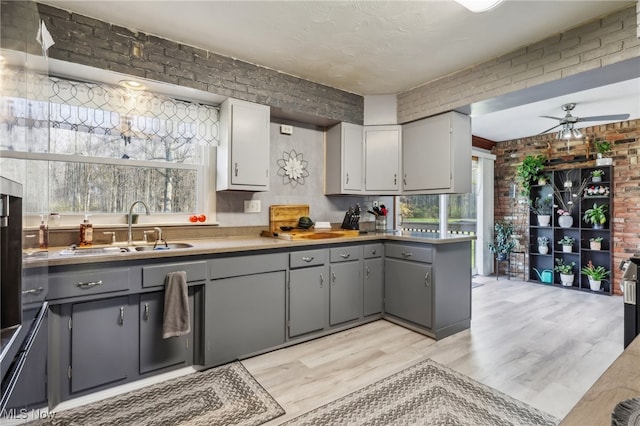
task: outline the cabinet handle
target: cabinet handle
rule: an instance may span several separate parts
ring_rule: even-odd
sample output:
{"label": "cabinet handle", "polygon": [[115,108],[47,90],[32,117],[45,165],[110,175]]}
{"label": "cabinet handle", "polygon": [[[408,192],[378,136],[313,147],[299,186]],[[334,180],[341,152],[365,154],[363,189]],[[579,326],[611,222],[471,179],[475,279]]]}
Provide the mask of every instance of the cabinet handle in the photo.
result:
{"label": "cabinet handle", "polygon": [[84,289],[88,289],[93,287],[98,286],[103,284],[103,281],[101,280],[97,281],[83,282],[78,282],[77,285],[79,288]]}
{"label": "cabinet handle", "polygon": [[22,295],[24,296],[32,294],[33,295],[38,295],[44,291],[44,287],[40,287],[36,289],[31,289],[22,291]]}
{"label": "cabinet handle", "polygon": [[144,313],[143,317],[144,321],[148,321],[149,319],[149,307],[148,303],[145,303],[144,308]]}
{"label": "cabinet handle", "polygon": [[430,277],[430,271],[427,271],[425,275],[425,279],[424,277],[425,282],[425,286],[428,287],[430,286],[429,275]]}
{"label": "cabinet handle", "polygon": [[124,307],[120,307],[119,324],[122,326],[124,323]]}
{"label": "cabinet handle", "polygon": [[374,248],[371,252],[372,255],[376,255],[377,254],[377,250],[375,249]]}
{"label": "cabinet handle", "polygon": [[397,174],[394,174],[394,178],[393,183],[395,186],[397,183]]}
{"label": "cabinet handle", "polygon": [[348,184],[350,179],[349,180],[349,175],[350,174],[346,173],[346,184]]}
{"label": "cabinet handle", "polygon": [[320,274],[320,287],[323,288],[324,282],[324,278],[323,274]]}
{"label": "cabinet handle", "polygon": [[368,266],[365,269],[365,278],[368,279],[369,279],[370,274],[370,270]]}
{"label": "cabinet handle", "polygon": [[340,258],[341,257],[344,259],[348,259],[350,257],[350,253],[344,253],[340,254]]}
{"label": "cabinet handle", "polygon": [[305,256],[301,258],[303,259],[302,260],[306,262],[310,262],[314,260],[314,257],[312,256]]}
{"label": "cabinet handle", "polygon": [[403,179],[403,184],[406,185],[407,185],[406,174],[404,174]]}
{"label": "cabinet handle", "polygon": [[402,250],[401,255],[405,257],[409,257],[413,256],[413,253],[411,252],[407,252],[403,251]]}
{"label": "cabinet handle", "polygon": [[234,163],[234,176],[237,177],[238,175],[238,163]]}
{"label": "cabinet handle", "polygon": [[331,273],[332,277],[332,281],[333,285],[335,285],[336,277],[335,272],[333,272]]}

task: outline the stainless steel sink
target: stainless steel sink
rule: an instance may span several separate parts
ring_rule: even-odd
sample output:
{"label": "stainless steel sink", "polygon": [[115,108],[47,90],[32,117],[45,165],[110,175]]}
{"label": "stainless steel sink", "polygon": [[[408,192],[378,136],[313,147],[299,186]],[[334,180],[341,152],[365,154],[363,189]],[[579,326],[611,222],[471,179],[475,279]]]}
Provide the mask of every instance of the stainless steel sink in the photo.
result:
{"label": "stainless steel sink", "polygon": [[138,251],[153,251],[172,250],[190,248],[194,245],[187,243],[170,243],[166,244],[159,243],[154,247],[153,245],[139,246],[132,247],[133,250]]}
{"label": "stainless steel sink", "polygon": [[125,247],[102,247],[98,248],[71,248],[62,250],[60,253],[61,256],[81,256],[98,255],[115,254],[123,252],[130,252],[129,248]]}

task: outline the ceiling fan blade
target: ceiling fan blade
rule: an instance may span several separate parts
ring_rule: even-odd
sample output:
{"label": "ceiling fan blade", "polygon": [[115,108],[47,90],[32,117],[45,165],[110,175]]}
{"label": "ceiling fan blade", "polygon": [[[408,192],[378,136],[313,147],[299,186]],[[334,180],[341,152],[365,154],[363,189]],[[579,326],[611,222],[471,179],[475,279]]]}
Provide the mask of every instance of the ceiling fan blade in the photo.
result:
{"label": "ceiling fan blade", "polygon": [[538,135],[541,135],[547,133],[552,130],[562,125],[562,123],[560,124],[558,124],[550,128],[539,133]]}
{"label": "ceiling fan blade", "polygon": [[556,117],[544,115],[539,117],[553,119],[558,120],[562,120],[566,117]]}
{"label": "ceiling fan blade", "polygon": [[582,117],[578,118],[578,121],[623,121],[629,118],[630,114],[618,114],[616,115],[608,115],[596,116]]}

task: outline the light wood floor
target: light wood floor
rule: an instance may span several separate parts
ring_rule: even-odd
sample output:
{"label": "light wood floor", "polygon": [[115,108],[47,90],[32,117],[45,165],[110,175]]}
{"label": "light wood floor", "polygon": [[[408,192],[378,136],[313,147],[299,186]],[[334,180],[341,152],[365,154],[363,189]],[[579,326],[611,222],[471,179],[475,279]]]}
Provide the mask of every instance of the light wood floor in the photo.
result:
{"label": "light wood floor", "polygon": [[265,389],[283,406],[288,414],[267,424],[274,425],[345,395],[426,358],[432,359],[557,417],[563,418],[586,391],[623,350],[623,303],[621,297],[596,295],[520,281],[479,277],[473,280],[486,283],[472,290],[472,328],[437,342],[424,336],[383,320],[291,347],[244,360],[243,363]]}

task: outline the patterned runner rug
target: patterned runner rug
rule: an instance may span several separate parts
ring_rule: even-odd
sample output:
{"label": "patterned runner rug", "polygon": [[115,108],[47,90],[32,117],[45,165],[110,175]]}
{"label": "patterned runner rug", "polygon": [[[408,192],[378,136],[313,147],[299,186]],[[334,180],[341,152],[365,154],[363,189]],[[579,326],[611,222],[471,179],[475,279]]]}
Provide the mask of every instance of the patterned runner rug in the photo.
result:
{"label": "patterned runner rug", "polygon": [[438,425],[471,425],[475,426],[512,425],[557,425],[559,420],[494,389],[473,380],[431,360],[426,360],[353,393],[288,421],[286,425]]}
{"label": "patterned runner rug", "polygon": [[229,364],[173,379],[78,408],[51,414],[46,420],[29,423],[33,425],[97,426],[101,425],[134,426],[238,425],[258,425],[284,414],[282,407],[265,391],[239,362]]}

